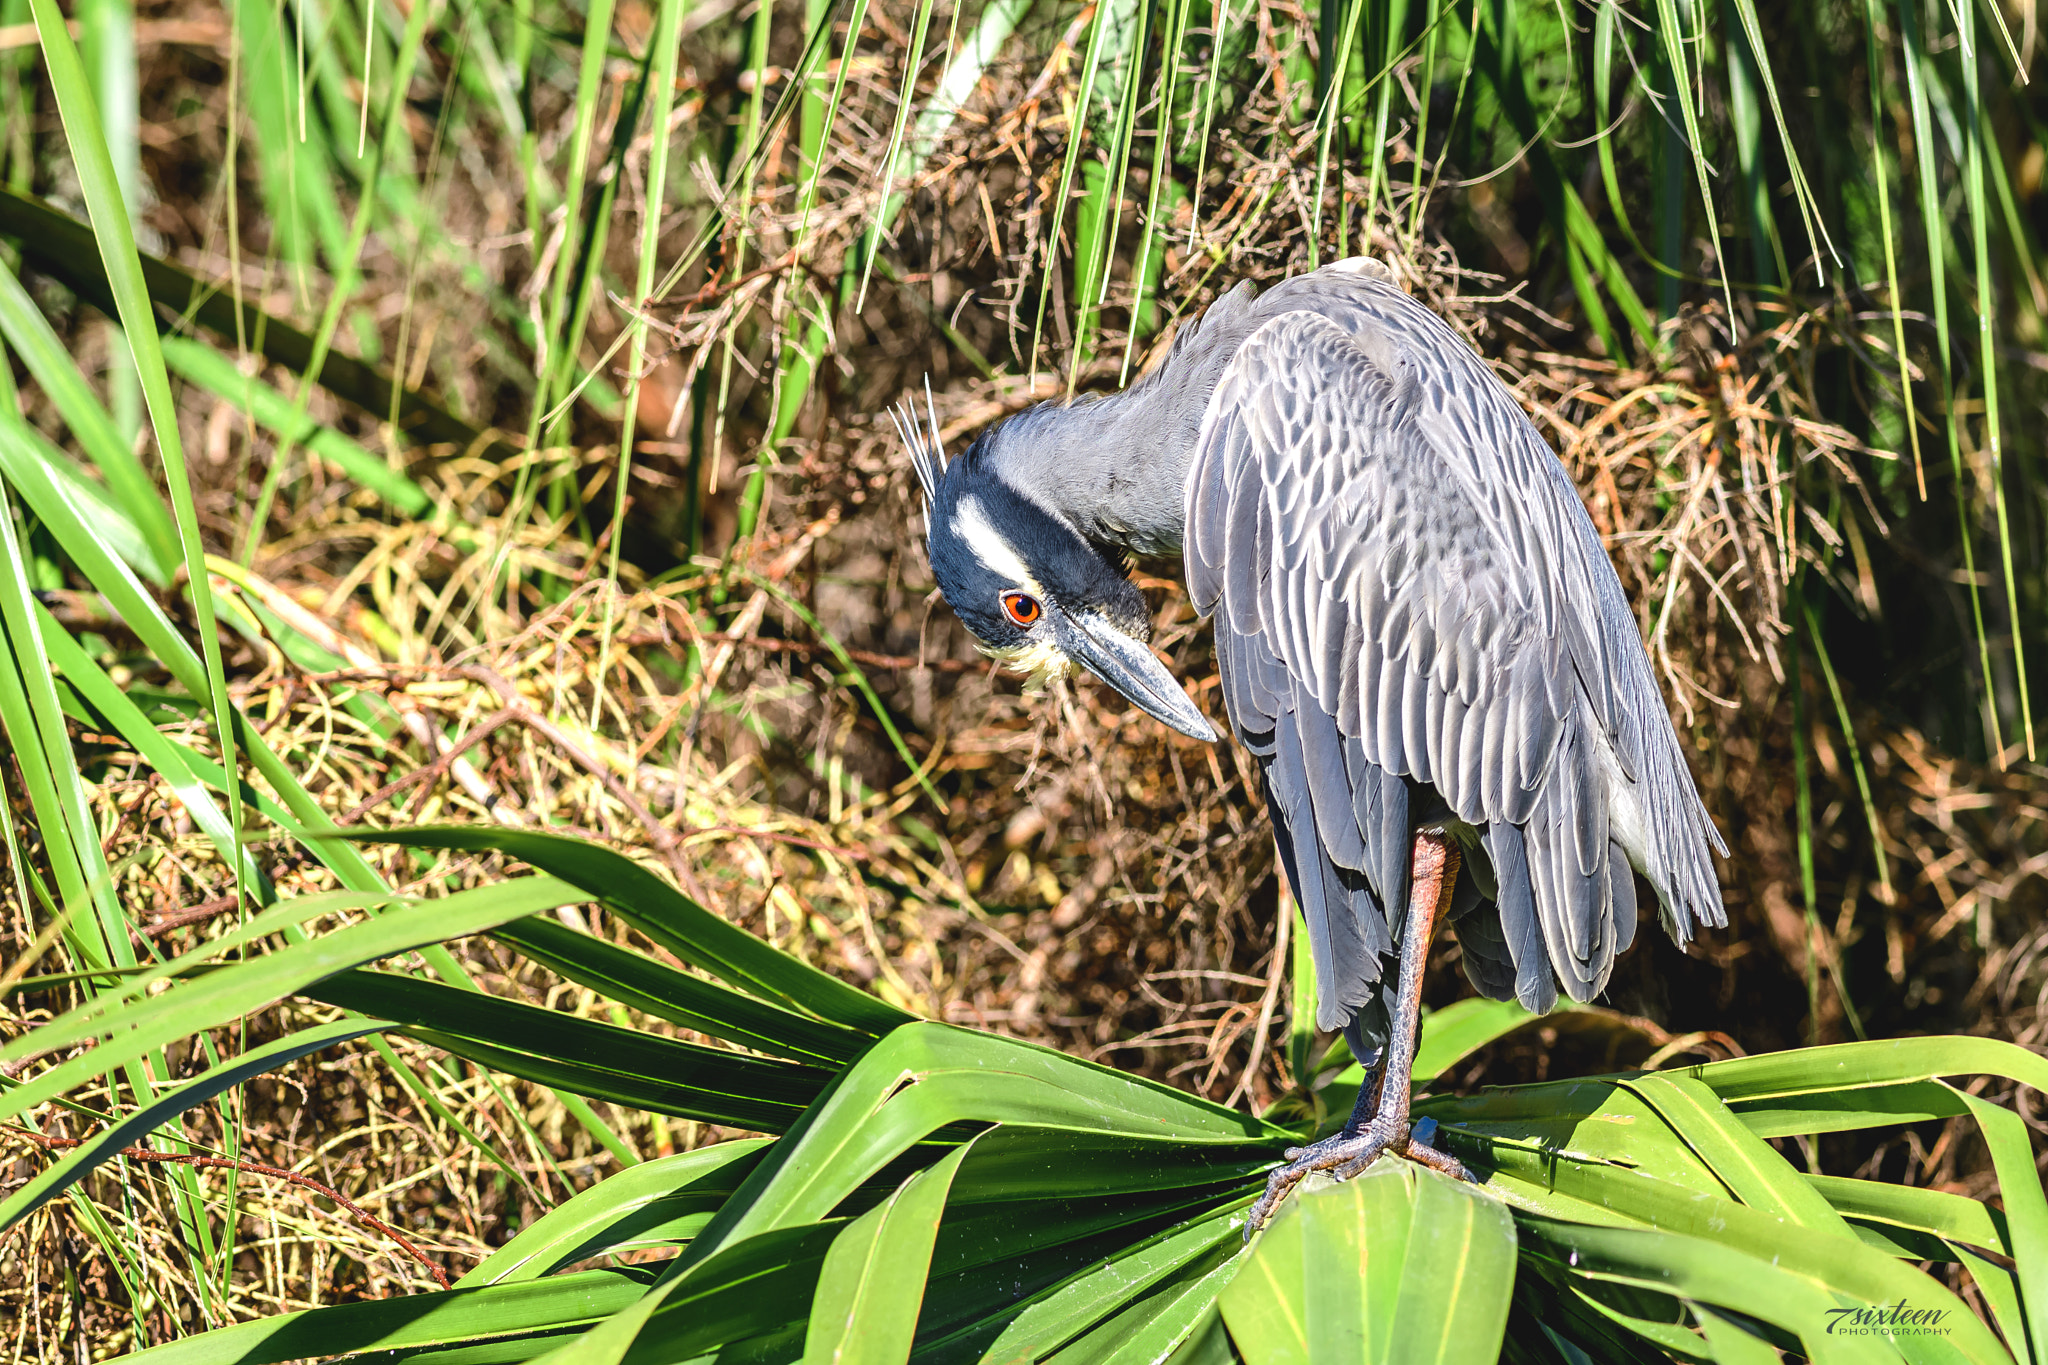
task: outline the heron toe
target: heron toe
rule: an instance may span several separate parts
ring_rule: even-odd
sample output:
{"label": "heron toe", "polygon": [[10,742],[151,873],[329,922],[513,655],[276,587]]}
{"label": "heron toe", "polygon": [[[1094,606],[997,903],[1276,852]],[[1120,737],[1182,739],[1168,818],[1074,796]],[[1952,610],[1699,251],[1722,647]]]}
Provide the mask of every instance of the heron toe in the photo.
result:
{"label": "heron toe", "polygon": [[1338,1180],[1348,1180],[1363,1172],[1383,1155],[1391,1153],[1464,1181],[1474,1179],[1459,1160],[1429,1145],[1437,1125],[1433,1119],[1425,1119],[1411,1128],[1404,1120],[1390,1116],[1386,1121],[1375,1120],[1360,1132],[1345,1132],[1287,1152],[1288,1164],[1270,1173],[1266,1190],[1250,1211],[1244,1235],[1247,1241],[1268,1222],[1282,1200],[1311,1172],[1328,1171]]}

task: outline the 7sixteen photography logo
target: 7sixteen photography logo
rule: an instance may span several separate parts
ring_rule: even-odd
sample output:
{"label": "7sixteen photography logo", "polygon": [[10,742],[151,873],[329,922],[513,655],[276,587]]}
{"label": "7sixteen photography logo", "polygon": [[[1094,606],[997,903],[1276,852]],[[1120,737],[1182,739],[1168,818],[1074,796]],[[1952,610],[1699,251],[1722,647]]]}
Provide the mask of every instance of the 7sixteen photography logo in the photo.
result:
{"label": "7sixteen photography logo", "polygon": [[1947,1336],[1950,1330],[1941,1323],[1948,1315],[1947,1310],[1936,1308],[1914,1308],[1903,1298],[1895,1304],[1860,1307],[1845,1307],[1828,1310],[1827,1334],[1834,1336],[1869,1336],[1896,1337]]}

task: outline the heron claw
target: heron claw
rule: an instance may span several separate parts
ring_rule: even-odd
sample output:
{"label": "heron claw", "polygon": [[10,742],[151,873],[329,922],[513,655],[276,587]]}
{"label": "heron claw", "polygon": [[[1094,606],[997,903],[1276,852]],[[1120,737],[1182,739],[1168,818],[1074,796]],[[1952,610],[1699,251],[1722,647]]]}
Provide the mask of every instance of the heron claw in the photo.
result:
{"label": "heron claw", "polygon": [[1388,1151],[1461,1180],[1474,1179],[1460,1161],[1428,1145],[1435,1135],[1436,1122],[1426,1119],[1410,1128],[1402,1117],[1385,1115],[1357,1133],[1340,1133],[1322,1141],[1286,1150],[1287,1164],[1269,1174],[1266,1190],[1249,1212],[1244,1235],[1247,1241],[1265,1226],[1281,1201],[1311,1172],[1329,1171],[1339,1180],[1348,1180],[1360,1174]]}

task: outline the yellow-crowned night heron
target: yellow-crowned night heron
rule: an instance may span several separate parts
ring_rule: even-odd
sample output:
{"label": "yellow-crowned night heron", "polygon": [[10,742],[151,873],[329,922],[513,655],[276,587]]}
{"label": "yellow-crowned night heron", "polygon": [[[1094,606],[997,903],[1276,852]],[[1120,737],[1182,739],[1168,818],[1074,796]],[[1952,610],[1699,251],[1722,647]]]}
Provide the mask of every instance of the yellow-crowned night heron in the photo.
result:
{"label": "yellow-crowned night heron", "polygon": [[[1125,572],[1126,555],[1182,554],[1194,608],[1213,617],[1223,695],[1237,739],[1258,757],[1279,853],[1307,926],[1316,970],[1318,1026],[1342,1031],[1361,1060],[1384,1057],[1341,1134],[1290,1153],[1250,1217],[1254,1228],[1310,1169],[1352,1175],[1389,1150],[1457,1175],[1461,1164],[1410,1135],[1409,1090],[1426,947],[1441,913],[1456,925],[1468,977],[1483,994],[1547,1011],[1562,987],[1579,1002],[1596,997],[1637,930],[1635,871],[1655,889],[1666,930],[1683,945],[1697,924],[1726,923],[1709,846],[1727,855],[1693,784],[1618,579],[1567,474],[1500,380],[1445,323],[1394,285],[1385,266],[1359,257],[1282,283],[1256,299],[1245,284],[1221,298],[1154,372],[1117,396],[1038,406],[986,432],[951,463],[909,410],[897,416],[927,497],[929,559],[944,597],[989,652],[1044,682],[1080,663],[1172,729],[1207,742],[1215,731],[1148,647],[1148,611]],[[1385,967],[1399,951],[1391,1000]]]}

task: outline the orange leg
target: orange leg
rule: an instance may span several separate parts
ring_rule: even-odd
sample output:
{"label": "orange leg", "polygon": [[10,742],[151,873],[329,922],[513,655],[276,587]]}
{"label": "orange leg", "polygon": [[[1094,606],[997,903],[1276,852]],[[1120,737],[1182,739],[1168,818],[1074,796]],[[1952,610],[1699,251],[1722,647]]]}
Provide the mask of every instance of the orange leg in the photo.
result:
{"label": "orange leg", "polygon": [[[1416,835],[1412,862],[1411,893],[1390,1016],[1390,1037],[1379,1079],[1378,1108],[1369,1121],[1311,1145],[1287,1151],[1288,1164],[1270,1173],[1266,1191],[1250,1211],[1246,1236],[1262,1227],[1288,1192],[1312,1171],[1331,1171],[1341,1180],[1356,1175],[1387,1151],[1459,1178],[1471,1178],[1457,1159],[1413,1140],[1409,1122],[1412,1072],[1416,1051],[1422,985],[1429,944],[1438,920],[1448,910],[1460,862],[1458,847],[1440,832],[1423,832]],[[1358,1112],[1365,1111],[1364,1097],[1374,1083],[1368,1076]]]}

